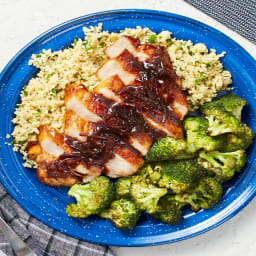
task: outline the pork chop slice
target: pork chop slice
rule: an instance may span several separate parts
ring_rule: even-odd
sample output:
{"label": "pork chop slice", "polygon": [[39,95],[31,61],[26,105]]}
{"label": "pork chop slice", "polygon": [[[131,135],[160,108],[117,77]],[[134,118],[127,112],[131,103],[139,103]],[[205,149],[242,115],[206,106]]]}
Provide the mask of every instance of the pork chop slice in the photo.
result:
{"label": "pork chop slice", "polygon": [[[94,92],[98,93],[99,94],[108,99],[114,100],[114,101],[119,103],[124,101],[123,100],[118,94],[119,91],[125,87],[124,83],[121,80],[117,75],[113,75],[115,76],[111,76],[94,87]],[[134,133],[129,137],[128,144],[130,145],[138,151],[144,156],[146,155],[152,143],[152,139],[145,133]]]}
{"label": "pork chop slice", "polygon": [[110,46],[105,49],[105,51],[106,55],[110,58],[114,58],[118,56],[126,49],[141,61],[144,61],[151,57],[150,56],[147,52],[145,52],[139,48],[140,44],[140,42],[139,40],[129,36],[121,36],[117,41]]}
{"label": "pork chop slice", "polygon": [[131,150],[126,146],[119,146],[115,148],[114,153],[114,157],[109,160],[105,163],[105,174],[110,177],[113,178],[128,176],[135,174],[138,170],[138,169],[142,167],[144,163],[144,159],[139,157]]}
{"label": "pork chop slice", "polygon": [[[140,44],[140,42],[138,39],[128,36],[125,35],[120,37],[117,41],[105,49],[105,52],[108,57],[112,59],[116,58],[122,54],[125,50],[129,51],[134,57],[137,57],[140,62],[147,62],[155,56],[159,54],[159,48],[154,46],[151,44]],[[172,74],[175,82],[181,89],[182,87],[182,81],[179,76],[177,76],[175,72],[171,63],[170,58],[167,52],[165,51],[164,61],[173,74]]]}
{"label": "pork chop slice", "polygon": [[111,76],[116,75],[118,75],[122,81],[126,84],[128,84],[133,83],[138,76],[138,74],[134,74],[128,71],[123,67],[121,62],[115,59],[109,59],[97,70],[96,75],[100,80],[104,80]]}
{"label": "pork chop slice", "polygon": [[112,76],[108,76],[105,80],[103,80],[99,83],[93,88],[93,92],[103,96],[104,97],[110,100],[117,102],[121,102],[123,101],[119,95],[116,93],[118,92],[122,89],[124,88],[124,84],[117,74]]}
{"label": "pork chop slice", "polygon": [[[141,65],[126,48],[120,55],[115,58],[109,60],[97,71],[98,79],[105,80],[113,75],[118,75],[122,81],[125,85],[136,84],[139,82],[137,81],[140,77],[140,69]],[[173,68],[169,58],[166,52],[151,45],[140,45],[146,51],[151,52],[151,59],[155,58],[156,53],[161,54],[161,56],[164,61],[169,78],[170,76],[170,81],[161,81],[166,88],[168,92],[166,96],[172,99],[169,102],[169,103],[174,112],[181,121],[188,112],[188,105],[184,94],[180,88],[181,84],[181,80],[176,74]],[[108,70],[111,69],[111,72]]]}
{"label": "pork chop slice", "polygon": [[[180,124],[175,123],[171,120],[166,120],[162,124],[162,119],[156,118],[152,115],[145,113],[144,118],[152,128],[157,129],[163,132],[168,136],[172,136],[176,138],[183,138],[183,133]],[[171,86],[169,83],[165,83],[168,89],[168,92],[166,96],[172,98],[170,101],[170,105],[177,117],[182,118],[187,112],[187,104],[186,99],[182,92],[181,92],[179,88]],[[131,74],[136,74],[138,79],[139,74],[139,70],[136,70],[137,66],[130,65],[134,58],[131,53],[126,50],[115,59],[112,59],[122,65],[124,69],[128,70]],[[106,79],[102,82],[105,88],[109,86],[108,91],[111,91],[112,95],[114,93],[116,99],[118,96],[118,101],[121,102],[122,98],[115,90],[111,90],[111,81],[112,77],[117,80],[117,75],[122,82],[123,82],[123,86],[119,85],[119,89],[122,89],[130,83],[125,83],[123,79],[121,78],[122,74],[118,73],[113,76],[109,75],[110,76],[106,75]],[[143,150],[143,156],[149,148],[147,148],[149,144],[147,138],[146,142],[147,146],[145,150]],[[136,81],[132,81],[133,85],[135,86],[137,85]],[[180,107],[176,112],[175,107]],[[103,96],[108,97],[107,93]],[[156,115],[161,115],[161,112]],[[97,87],[96,85],[96,90],[98,90]]]}
{"label": "pork chop slice", "polygon": [[65,104],[67,110],[71,110],[77,114],[79,116],[86,121],[95,122],[102,121],[102,118],[96,113],[97,109],[96,103],[93,100],[93,94],[90,92],[88,90],[84,85],[75,83],[71,83],[66,87],[65,92],[64,100]]}
{"label": "pork chop slice", "polygon": [[163,113],[157,111],[153,113],[151,112],[143,113],[144,118],[146,119],[148,123],[152,128],[160,131],[166,134],[166,136],[170,136],[175,138],[178,139],[182,139],[183,137],[183,131],[182,127],[174,122],[170,119],[166,119],[163,117]]}
{"label": "pork chop slice", "polygon": [[40,181],[45,184],[52,186],[71,186],[77,183],[90,181],[101,174],[101,169],[94,166],[87,167],[85,163],[79,163],[70,171],[65,170],[61,170],[58,168],[53,168],[59,159],[60,156],[65,153],[72,153],[72,149],[65,143],[65,139],[64,135],[60,133],[55,129],[44,125],[39,126],[38,144],[32,146],[28,148],[28,155],[31,159],[35,160],[38,166],[37,169],[37,175]]}
{"label": "pork chop slice", "polygon": [[82,118],[78,115],[72,110],[67,110],[64,116],[64,134],[68,136],[78,140],[82,142],[85,142],[87,138],[87,135],[93,132],[94,131],[94,127],[93,123],[86,120]]}
{"label": "pork chop slice", "polygon": [[[103,95],[100,97],[93,93],[88,91],[84,86],[73,83],[67,86],[65,94],[65,103],[68,111],[73,111],[66,114],[71,116],[67,118],[72,118],[72,121],[66,119],[65,123],[70,124],[70,122],[74,123],[74,119],[78,117],[78,121],[75,121],[76,124],[70,125],[73,133],[75,125],[76,134],[79,133],[79,136],[84,133],[92,131],[97,124],[97,122],[103,121],[103,116],[107,113],[108,107],[104,102],[105,102]],[[144,162],[144,160],[129,149],[127,148],[123,149],[123,146],[117,145],[114,153],[114,157],[107,162],[105,167],[108,173],[115,173],[116,176],[118,176],[119,166],[108,164],[109,161],[113,162],[113,159],[118,158],[120,166],[130,166],[134,168],[133,171],[137,168],[136,171],[138,170],[136,162]],[[79,107],[85,109],[81,115],[81,108],[77,112],[76,106],[69,102],[73,99],[78,100],[80,104]],[[80,133],[80,128],[78,123],[81,122],[87,123],[86,129],[83,129],[83,133]],[[119,82],[114,83],[117,87],[122,84],[119,78]],[[102,87],[104,90],[105,86],[100,85],[98,89],[102,92]],[[121,172],[120,176],[124,175]],[[80,117],[83,121],[79,120]],[[84,112],[87,115],[83,115]],[[133,155],[133,158],[129,157]]]}

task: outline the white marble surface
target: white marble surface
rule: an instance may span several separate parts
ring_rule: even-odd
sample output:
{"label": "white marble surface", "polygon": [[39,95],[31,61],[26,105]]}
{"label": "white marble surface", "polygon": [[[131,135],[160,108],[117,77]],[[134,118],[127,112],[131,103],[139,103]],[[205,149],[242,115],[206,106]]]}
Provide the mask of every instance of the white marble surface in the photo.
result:
{"label": "white marble surface", "polygon": [[[0,33],[1,37],[0,44],[0,70],[4,67],[12,56],[22,47],[36,36],[55,25],[70,19],[90,13],[98,11],[125,8],[144,8],[162,10],[184,15],[199,20],[212,26],[220,30],[235,40],[239,43],[256,58],[256,46],[195,8],[180,0],[146,0],[142,1],[134,0],[77,0],[39,0],[0,0]],[[127,248],[113,247],[113,249],[118,255],[149,256],[161,255],[162,256],[171,256],[175,255],[180,256],[242,256],[256,256],[256,217],[256,199],[254,199],[245,209],[229,221],[217,228],[206,233],[188,240],[172,244],[152,247],[136,248]]]}

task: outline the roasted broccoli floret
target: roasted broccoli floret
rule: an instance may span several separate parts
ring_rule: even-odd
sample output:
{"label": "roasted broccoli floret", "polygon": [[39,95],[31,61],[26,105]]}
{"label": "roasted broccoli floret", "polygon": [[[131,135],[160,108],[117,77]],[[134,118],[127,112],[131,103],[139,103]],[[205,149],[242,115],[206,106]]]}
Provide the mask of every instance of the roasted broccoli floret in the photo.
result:
{"label": "roasted broccoli floret", "polygon": [[130,190],[131,185],[132,181],[132,177],[122,177],[117,180],[115,184],[116,193],[116,197],[117,199],[124,198],[129,198],[131,197]]}
{"label": "roasted broccoli floret", "polygon": [[162,176],[158,183],[160,187],[164,187],[170,189],[175,193],[182,193],[193,187],[197,185],[197,183],[202,176],[203,178],[206,174],[207,176],[207,171],[199,164],[197,159],[189,159],[185,160],[172,160],[166,161],[162,163],[161,168]]}
{"label": "roasted broccoli floret", "polygon": [[141,210],[145,210],[150,214],[154,213],[156,211],[158,202],[160,198],[166,194],[168,192],[166,188],[159,188],[151,184],[141,181],[137,181],[137,182],[131,184],[131,194],[136,204]]}
{"label": "roasted broccoli floret", "polygon": [[181,203],[185,203],[190,204],[193,211],[197,211],[201,208],[206,209],[208,209],[212,207],[220,201],[223,193],[223,189],[221,183],[220,183],[215,179],[211,177],[208,177],[201,179],[197,187],[192,190],[188,192],[183,194],[179,194],[175,195],[175,200],[176,200]]}
{"label": "roasted broccoli floret", "polygon": [[175,199],[175,195],[166,195],[160,199],[158,205],[156,212],[151,215],[165,223],[170,224],[176,224],[180,222],[182,218],[182,213],[181,208],[187,203],[180,202]]}
{"label": "roasted broccoli floret", "polygon": [[238,151],[222,153],[222,152],[217,151],[207,152],[201,152],[199,156],[199,161],[202,166],[207,169],[214,172],[219,180],[223,182],[229,180],[234,176],[235,172],[239,172],[244,165],[245,165],[246,161],[247,158],[244,150],[236,150]]}
{"label": "roasted broccoli floret", "polygon": [[92,181],[91,183],[85,184],[76,184],[71,187],[68,193],[69,196],[74,196],[77,202],[76,204],[72,203],[67,205],[66,211],[69,216],[80,218],[85,218],[91,215],[100,213],[103,210],[107,208],[110,204],[114,197],[114,187],[110,179],[104,176],[100,176]]}
{"label": "roasted broccoli floret", "polygon": [[146,183],[153,184],[157,184],[159,180],[161,177],[161,166],[160,166],[157,164],[152,165],[150,164],[146,164],[145,166],[141,168],[141,169],[136,176],[134,176],[133,180],[138,179],[136,180],[140,179],[141,181],[145,181]]}
{"label": "roasted broccoli floret", "polygon": [[202,117],[187,117],[184,122],[184,127],[186,132],[187,140],[187,151],[193,153],[199,150],[200,149],[204,149],[207,151],[218,150],[223,147],[223,146],[225,142],[225,138],[222,136],[212,137],[207,134],[208,124],[208,120],[207,120]]}
{"label": "roasted broccoli floret", "polygon": [[245,150],[252,144],[254,136],[254,132],[248,126],[244,125],[245,130],[244,133],[238,135],[234,134],[231,133],[226,135],[226,143],[224,147],[223,146],[222,151],[227,152],[232,152],[240,149]]}
{"label": "roasted broccoli floret", "polygon": [[202,109],[202,112],[209,122],[209,126],[207,130],[210,136],[217,136],[223,134],[230,133],[239,134],[244,133],[244,126],[232,113],[227,111],[223,108],[219,106],[214,107],[214,106],[211,107]]}
{"label": "roasted broccoli floret", "polygon": [[159,140],[153,144],[146,156],[146,159],[148,162],[153,161],[158,161],[172,159],[176,157],[181,152],[186,149],[186,144],[184,140],[180,139],[176,139],[171,137],[166,137]]}
{"label": "roasted broccoli floret", "polygon": [[140,211],[136,204],[130,200],[122,198],[121,199],[113,201],[110,206],[110,208],[103,211],[99,214],[100,217],[111,220],[118,229],[126,230],[131,229],[135,226],[140,217]]}
{"label": "roasted broccoli floret", "polygon": [[179,160],[188,159],[192,159],[198,157],[199,153],[198,151],[196,152],[189,152],[189,146],[186,146],[186,148],[183,152],[182,150],[176,157],[171,160]]}
{"label": "roasted broccoli floret", "polygon": [[230,112],[239,120],[241,120],[241,115],[243,107],[245,106],[247,102],[243,99],[237,96],[233,93],[229,93],[214,100],[210,102],[206,103],[202,106],[201,106],[200,110],[203,112],[207,109],[217,107],[221,107],[225,109],[226,111]]}

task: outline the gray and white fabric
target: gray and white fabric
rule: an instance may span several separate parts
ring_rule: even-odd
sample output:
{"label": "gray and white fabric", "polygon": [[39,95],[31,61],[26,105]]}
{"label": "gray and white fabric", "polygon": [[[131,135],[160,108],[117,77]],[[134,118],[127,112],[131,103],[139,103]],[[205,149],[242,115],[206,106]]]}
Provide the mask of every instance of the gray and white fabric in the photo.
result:
{"label": "gray and white fabric", "polygon": [[[3,218],[23,241],[39,256],[110,256],[114,256],[114,254],[109,247],[93,244],[70,237],[54,230],[43,224],[23,210],[10,196],[0,184],[0,213]],[[4,235],[0,230],[0,251],[4,252],[8,256],[13,256],[15,255],[7,240],[5,239]]]}
{"label": "gray and white fabric", "polygon": [[208,1],[202,0],[184,0],[187,2],[206,13],[207,14],[240,34],[255,43],[256,43],[256,0],[212,0]]}

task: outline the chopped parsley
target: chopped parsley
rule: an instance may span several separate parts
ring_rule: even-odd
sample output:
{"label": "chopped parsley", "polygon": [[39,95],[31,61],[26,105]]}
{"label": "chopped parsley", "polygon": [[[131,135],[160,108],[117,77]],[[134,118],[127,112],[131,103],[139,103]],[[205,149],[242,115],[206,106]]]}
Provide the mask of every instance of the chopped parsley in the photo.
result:
{"label": "chopped parsley", "polygon": [[26,143],[26,140],[22,141],[18,141],[15,139],[14,138],[11,142],[11,144],[18,144],[22,146],[23,145]]}
{"label": "chopped parsley", "polygon": [[73,39],[73,44],[76,45],[77,43],[77,38],[75,36]]}
{"label": "chopped parsley", "polygon": [[153,34],[149,37],[148,42],[150,43],[154,43],[156,41],[157,37],[155,34]]}
{"label": "chopped parsley", "polygon": [[60,88],[55,88],[51,90],[50,89],[50,93],[54,94],[55,95],[62,91],[62,89]]}
{"label": "chopped parsley", "polygon": [[24,86],[23,91],[24,96],[28,96],[28,93],[26,89],[27,89],[27,86]]}
{"label": "chopped parsley", "polygon": [[172,39],[167,39],[166,41],[168,46],[171,46],[173,43]]}
{"label": "chopped parsley", "polygon": [[178,46],[179,51],[180,50],[183,50],[183,46],[186,45],[184,43],[180,42]]}
{"label": "chopped parsley", "polygon": [[16,139],[13,139],[11,142],[11,144],[16,144]]}
{"label": "chopped parsley", "polygon": [[51,76],[51,74],[49,74],[46,76],[46,80],[49,81],[49,79]]}
{"label": "chopped parsley", "polygon": [[189,55],[193,56],[194,54],[191,50],[190,46],[187,46],[188,51]]}
{"label": "chopped parsley", "polygon": [[38,108],[37,111],[40,115],[42,112],[40,108]]}
{"label": "chopped parsley", "polygon": [[88,51],[92,49],[92,44],[91,46],[92,43],[89,39],[88,41],[82,44],[85,49],[85,51]]}
{"label": "chopped parsley", "polygon": [[206,63],[203,64],[205,64],[207,69],[211,69],[212,65],[212,62],[210,61]]}
{"label": "chopped parsley", "polygon": [[199,85],[198,84],[203,81],[207,81],[208,80],[208,76],[203,72],[200,72],[199,75],[200,76],[195,79],[195,85]]}

